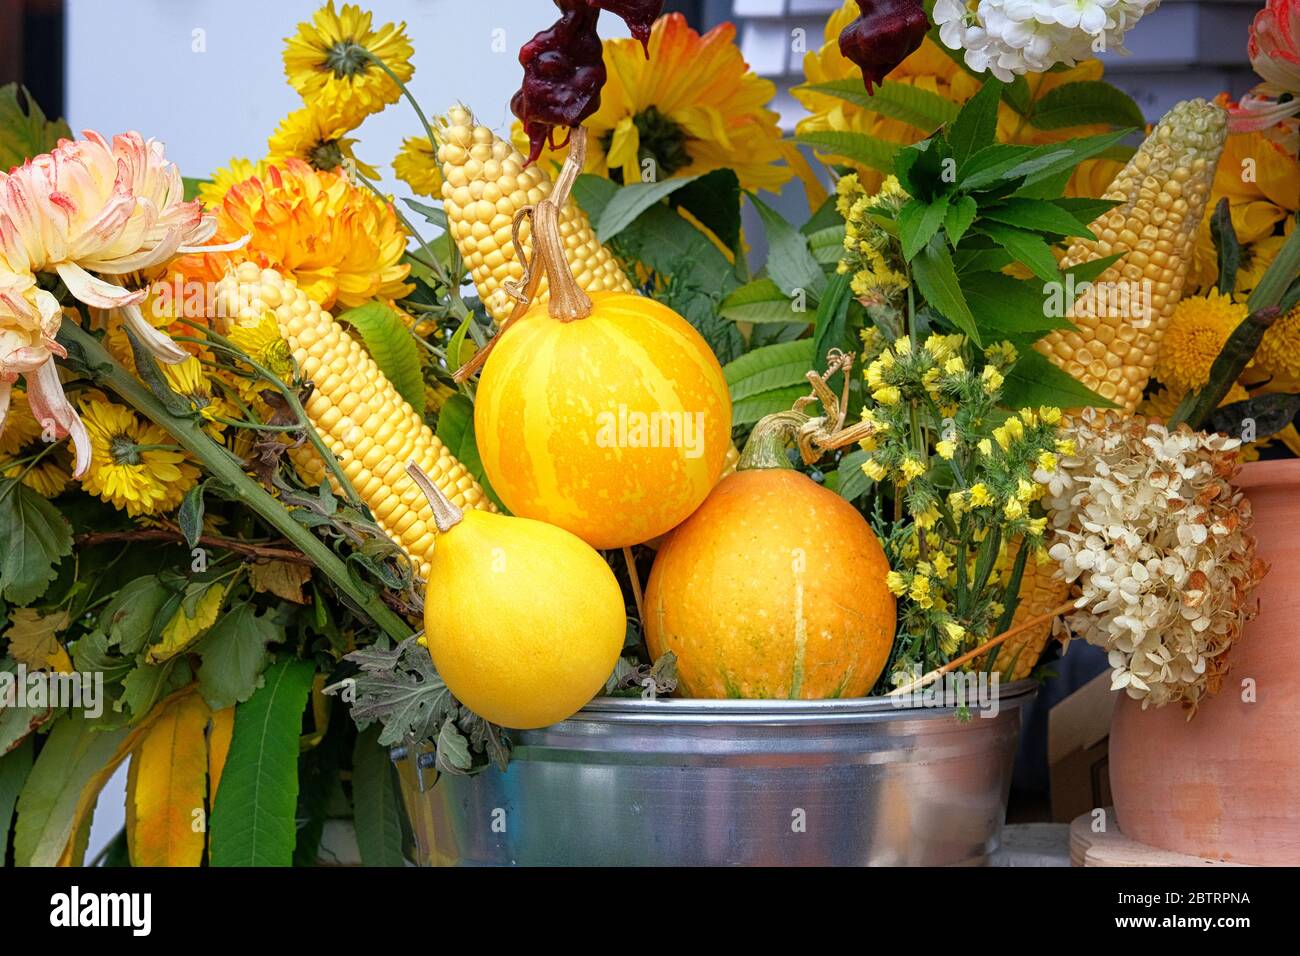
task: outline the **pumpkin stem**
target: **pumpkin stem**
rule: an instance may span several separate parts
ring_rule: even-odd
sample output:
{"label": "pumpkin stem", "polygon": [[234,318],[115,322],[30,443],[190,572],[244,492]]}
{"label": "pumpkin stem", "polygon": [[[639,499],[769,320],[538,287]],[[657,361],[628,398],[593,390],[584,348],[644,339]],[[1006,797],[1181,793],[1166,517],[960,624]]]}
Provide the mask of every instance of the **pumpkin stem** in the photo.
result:
{"label": "pumpkin stem", "polygon": [[463,520],[464,514],[462,510],[448,499],[441,489],[437,487],[414,461],[409,461],[406,467],[406,471],[420,489],[428,501],[433,512],[435,523],[440,533],[445,533]]}
{"label": "pumpkin stem", "polygon": [[810,419],[808,415],[795,411],[784,411],[767,415],[755,425],[747,441],[736,466],[736,470],[792,468],[785,451],[787,445],[794,440],[800,430]]}
{"label": "pumpkin stem", "polygon": [[551,196],[536,205],[531,218],[535,262],[534,266],[543,269],[548,281],[549,291],[548,311],[551,317],[566,322],[586,318],[593,310],[591,299],[576,281],[567,260],[560,230],[558,197],[566,197],[585,163],[587,132],[585,128],[579,127],[572,132],[568,154]]}

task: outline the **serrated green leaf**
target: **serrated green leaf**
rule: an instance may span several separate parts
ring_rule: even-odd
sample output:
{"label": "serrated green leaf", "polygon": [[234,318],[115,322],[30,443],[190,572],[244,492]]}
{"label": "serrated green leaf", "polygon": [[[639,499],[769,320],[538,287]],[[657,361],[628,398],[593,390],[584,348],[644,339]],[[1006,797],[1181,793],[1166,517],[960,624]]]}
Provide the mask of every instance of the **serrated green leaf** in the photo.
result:
{"label": "serrated green leaf", "polygon": [[723,300],[719,309],[720,315],[733,321],[757,324],[780,322],[809,324],[814,316],[806,311],[800,312],[795,309],[797,300],[785,294],[771,279],[761,277],[735,290]]}
{"label": "serrated green leaf", "polygon": [[927,203],[917,199],[908,200],[899,211],[897,221],[904,259],[909,263],[937,232],[944,221],[948,208],[948,198],[941,194],[934,201]]}
{"label": "serrated green leaf", "polygon": [[793,296],[802,290],[814,299],[820,296],[826,285],[826,277],[820,265],[812,256],[808,248],[807,237],[800,233],[778,213],[751,193],[751,199],[763,223],[769,248],[767,266],[768,275],[784,293]]}
{"label": "serrated green leaf", "polygon": [[55,148],[59,139],[72,137],[70,129],[62,120],[49,121],[28,91],[13,82],[0,88],[0,171],[4,171]]}
{"label": "serrated green leaf", "polygon": [[99,625],[106,635],[108,645],[118,647],[124,656],[133,657],[154,637],[159,633],[166,620],[160,620],[161,611],[173,594],[155,575],[134,578],[119,590],[100,616]]}
{"label": "serrated green leaf", "polygon": [[505,513],[509,513],[498,497],[486,475],[477,446],[474,428],[474,405],[465,395],[457,394],[450,397],[439,412],[438,425],[436,434],[454,457],[461,462],[480,484],[491,499]]}
{"label": "serrated green leaf", "polygon": [[1064,171],[1071,171],[1084,161],[1104,152],[1115,145],[1132,131],[1128,128],[1112,132],[1069,140],[1058,146],[1044,146],[1035,148],[1038,155],[1027,157],[1020,170],[1013,170],[1008,178],[1014,178],[1019,175],[1025,176],[1025,185],[1029,186],[1048,179]]}
{"label": "serrated green leaf", "polygon": [[1083,262],[1062,270],[1062,276],[1069,275],[1074,277],[1076,284],[1084,282],[1093,282],[1103,274],[1109,267],[1122,258],[1122,252],[1108,256]]}
{"label": "serrated green leaf", "polygon": [[429,223],[445,231],[447,227],[447,218],[444,210],[405,196],[402,200],[406,205],[425,219]]}
{"label": "serrated green leaf", "polygon": [[1014,278],[999,272],[976,272],[961,275],[960,282],[967,301],[979,327],[992,333],[985,340],[1008,336],[1019,337],[1036,333],[1040,335],[1052,330],[1072,328],[1072,324],[1062,316],[1048,315],[1048,299],[1039,283]]}
{"label": "serrated green leaf", "polygon": [[594,222],[599,218],[608,202],[619,190],[619,185],[605,177],[583,173],[576,178],[570,194],[579,207],[586,213],[590,221]]}
{"label": "serrated green leaf", "polygon": [[212,710],[220,710],[246,702],[262,685],[262,674],[270,659],[268,645],[284,641],[284,628],[274,621],[270,612],[258,616],[251,604],[242,604],[223,615],[203,639],[195,645],[194,652],[202,656],[197,672],[200,691]]}
{"label": "serrated green leaf", "polygon": [[802,386],[791,386],[767,391],[733,402],[733,427],[751,425],[767,415],[790,409],[796,400],[810,393],[810,388]]}
{"label": "serrated green leaf", "polygon": [[192,549],[196,549],[203,530],[204,514],[204,494],[205,482],[198,482],[184,495],[177,514],[177,522],[188,547]]}
{"label": "serrated green leaf", "polygon": [[838,478],[835,489],[838,494],[847,501],[852,502],[867,492],[873,483],[872,479],[863,471],[862,467],[870,456],[868,452],[858,449],[842,456],[837,469]]}
{"label": "serrated green leaf", "polygon": [[469,747],[469,742],[457,727],[453,718],[449,716],[443,723],[439,731],[436,743],[437,757],[437,767],[444,772],[460,775],[468,771],[472,766],[472,758]]}
{"label": "serrated green leaf", "polygon": [[835,131],[817,131],[797,135],[794,141],[824,153],[840,157],[885,173],[893,172],[894,160],[900,146],[885,140],[858,133]]}
{"label": "serrated green leaf", "polygon": [[1057,262],[1047,242],[1035,233],[1000,223],[981,221],[977,229],[992,239],[1013,256],[1015,260],[1025,265],[1037,276],[1045,281],[1056,282],[1061,279]]}
{"label": "serrated green leaf", "polygon": [[861,80],[856,77],[815,84],[806,84],[796,89],[837,97],[866,110],[907,123],[928,134],[951,120],[958,114],[958,106],[946,97],[914,85],[890,81],[877,84],[873,93],[868,94]]}
{"label": "serrated green leaf", "polygon": [[1022,351],[1016,365],[1007,373],[1001,399],[1004,406],[1012,410],[1026,407],[1053,406],[1065,409],[1086,407],[1111,408],[1116,406],[1090,389],[1061,369],[1040,353],[1031,348]]}
{"label": "serrated green leaf", "polygon": [[767,346],[756,349],[724,366],[723,371],[734,401],[743,399],[778,388],[799,385],[802,389],[807,380],[806,373],[814,368],[814,348],[812,339],[801,339],[796,341]]}
{"label": "serrated green leaf", "polygon": [[989,77],[978,92],[964,105],[947,130],[947,138],[959,166],[980,150],[994,143],[997,127],[998,104],[1001,100],[1002,84],[995,78]]}
{"label": "serrated green leaf", "polygon": [[358,331],[369,354],[405,401],[419,412],[425,405],[424,381],[421,374],[419,353],[409,331],[395,311],[382,302],[372,302],[345,312],[337,317],[339,321],[353,327]]}
{"label": "serrated green leaf", "polygon": [[636,183],[623,186],[607,198],[598,218],[593,223],[598,239],[603,243],[613,239],[634,222],[649,208],[693,182],[699,177],[684,177],[649,183]]}
{"label": "serrated green leaf", "polygon": [[949,243],[955,247],[970,227],[977,214],[978,205],[974,198],[968,195],[961,195],[948,206],[945,214],[944,227]]}
{"label": "serrated green leaf", "polygon": [[832,277],[818,308],[813,339],[813,368],[824,373],[827,369],[827,355],[833,348],[846,352],[853,350],[854,343],[849,339],[848,326],[849,305],[853,300],[851,289],[852,276],[846,273],[839,273]]}
{"label": "serrated green leaf", "polygon": [[16,606],[27,606],[40,597],[55,578],[59,561],[71,553],[73,542],[71,526],[50,501],[16,479],[0,479],[0,542],[5,543],[0,558],[0,593],[6,601]]}
{"label": "serrated green leaf", "polygon": [[1120,200],[1080,197],[1051,198],[1050,202],[1081,222],[1089,225],[1104,213],[1118,205]]}
{"label": "serrated green leaf", "polygon": [[813,232],[807,233],[809,249],[815,259],[823,266],[837,264],[845,255],[844,243],[846,232],[844,225],[840,224],[820,229]]}
{"label": "serrated green leaf", "polygon": [[374,726],[358,734],[353,754],[352,791],[355,829],[362,865],[398,867],[406,865],[402,850],[402,823],[395,769],[391,761],[389,749],[378,742],[380,727]]}
{"label": "serrated green leaf", "polygon": [[978,345],[982,344],[981,335],[962,292],[947,246],[941,237],[935,236],[912,262],[913,275],[918,287],[928,303],[968,336]]}
{"label": "serrated green leaf", "polygon": [[1064,237],[1096,238],[1089,229],[1087,221],[1081,221],[1070,213],[1049,201],[1020,198],[1008,198],[982,208],[979,214],[984,218],[1026,230]]}
{"label": "serrated green leaf", "polygon": [[215,866],[289,866],[292,862],[296,838],[295,817],[298,793],[298,754],[302,720],[315,670],[311,662],[288,660],[272,665],[266,672],[264,686],[236,710],[234,730],[210,822],[210,865]]}
{"label": "serrated green leaf", "polygon": [[1038,129],[1049,130],[1099,124],[1140,128],[1146,123],[1140,108],[1129,96],[1105,81],[1077,81],[1053,88],[1034,104],[1031,122]]}

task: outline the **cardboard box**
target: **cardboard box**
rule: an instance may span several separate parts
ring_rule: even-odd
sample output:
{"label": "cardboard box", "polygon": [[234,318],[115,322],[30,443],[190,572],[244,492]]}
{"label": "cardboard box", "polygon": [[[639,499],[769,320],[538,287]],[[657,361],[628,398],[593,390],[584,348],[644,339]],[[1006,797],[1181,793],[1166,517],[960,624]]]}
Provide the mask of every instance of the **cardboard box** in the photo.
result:
{"label": "cardboard box", "polygon": [[1108,735],[1116,695],[1110,688],[1110,674],[1108,669],[1051,709],[1048,720],[1048,754],[1052,819],[1059,823],[1070,823],[1080,815],[1112,803],[1108,773]]}

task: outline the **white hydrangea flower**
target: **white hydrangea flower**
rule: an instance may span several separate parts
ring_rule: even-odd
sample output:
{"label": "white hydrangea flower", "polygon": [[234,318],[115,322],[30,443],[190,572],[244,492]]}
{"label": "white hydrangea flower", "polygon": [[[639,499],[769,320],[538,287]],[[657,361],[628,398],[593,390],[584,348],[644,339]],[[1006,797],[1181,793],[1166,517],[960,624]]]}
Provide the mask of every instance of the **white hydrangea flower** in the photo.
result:
{"label": "white hydrangea flower", "polygon": [[1194,712],[1197,701],[1218,690],[1228,666],[1224,656],[1254,612],[1251,594],[1267,569],[1255,554],[1249,500],[1229,482],[1236,470],[1238,441],[1181,429],[1171,434],[1159,423],[1085,410],[1071,426],[1077,455],[1060,459],[1055,472],[1041,474],[1048,489],[1043,499],[1054,531],[1048,550],[1066,581],[1076,582],[1080,595],[1067,623],[1072,633],[1106,649],[1112,669],[1112,687],[1155,707],[1177,700]]}
{"label": "white hydrangea flower", "polygon": [[1015,75],[1045,71],[1058,64],[1070,66],[1104,51],[1127,53],[1122,44],[1125,35],[1144,15],[1159,6],[1159,0],[968,0],[936,0],[932,16],[939,29],[941,42],[953,50],[963,49],[967,66],[978,72],[992,72],[998,79],[1009,83]]}

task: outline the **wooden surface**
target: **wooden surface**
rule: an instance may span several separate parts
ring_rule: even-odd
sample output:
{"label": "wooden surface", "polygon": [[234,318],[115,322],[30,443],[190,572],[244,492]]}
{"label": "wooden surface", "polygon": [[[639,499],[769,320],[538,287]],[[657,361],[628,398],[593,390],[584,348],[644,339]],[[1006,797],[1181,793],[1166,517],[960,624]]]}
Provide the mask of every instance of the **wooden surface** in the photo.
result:
{"label": "wooden surface", "polygon": [[1160,850],[1127,838],[1119,829],[1113,807],[1107,807],[1104,811],[1105,832],[1094,832],[1094,813],[1086,813],[1076,818],[1069,827],[1069,845],[1071,865],[1078,867],[1235,867],[1241,864],[1217,860],[1209,860]]}

